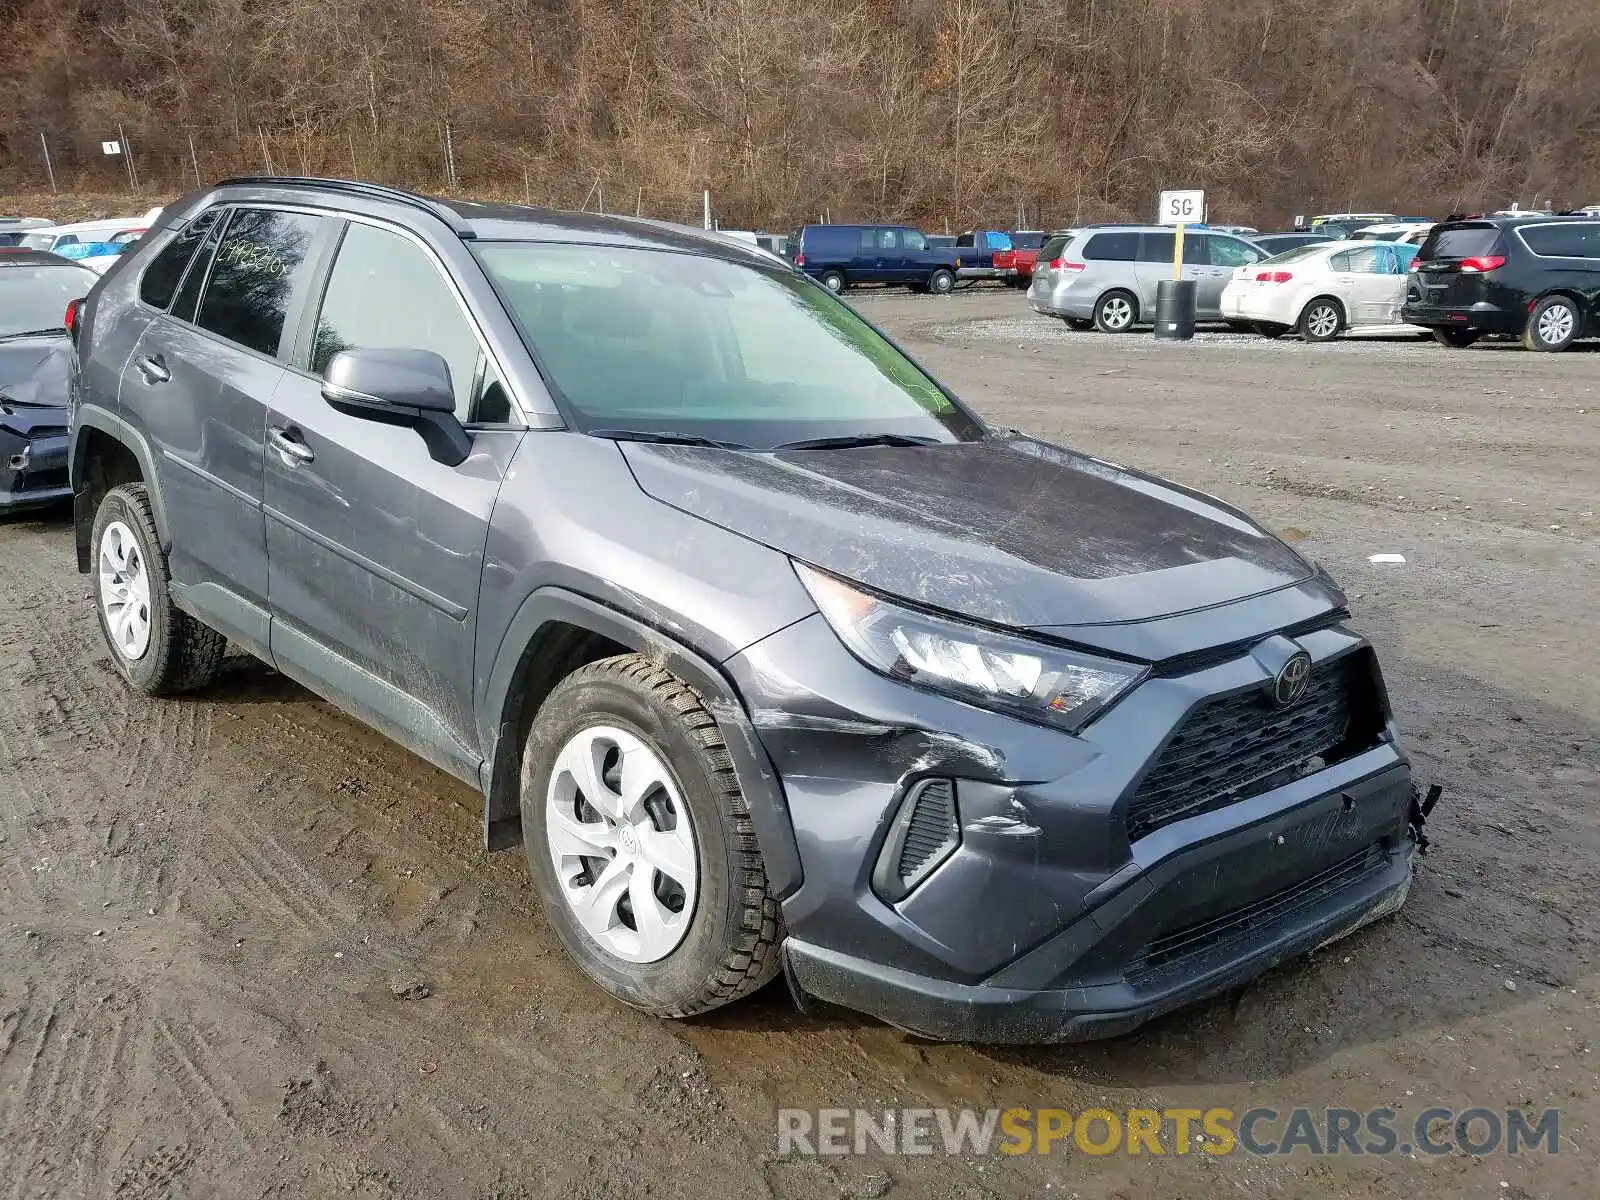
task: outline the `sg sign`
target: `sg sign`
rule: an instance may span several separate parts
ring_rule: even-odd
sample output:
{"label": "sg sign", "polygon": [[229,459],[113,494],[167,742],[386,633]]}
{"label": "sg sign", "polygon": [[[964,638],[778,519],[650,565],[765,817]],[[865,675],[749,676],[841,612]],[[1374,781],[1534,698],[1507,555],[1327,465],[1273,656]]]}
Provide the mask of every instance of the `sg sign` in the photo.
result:
{"label": "sg sign", "polygon": [[1164,190],[1159,193],[1158,212],[1158,223],[1168,225],[1196,224],[1205,221],[1205,198],[1203,190]]}

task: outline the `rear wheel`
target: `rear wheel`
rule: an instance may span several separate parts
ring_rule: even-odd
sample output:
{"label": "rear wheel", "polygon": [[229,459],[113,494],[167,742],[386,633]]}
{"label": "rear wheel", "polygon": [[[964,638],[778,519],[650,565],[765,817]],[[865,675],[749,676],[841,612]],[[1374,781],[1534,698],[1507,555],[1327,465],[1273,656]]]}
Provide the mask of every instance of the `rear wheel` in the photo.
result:
{"label": "rear wheel", "polygon": [[948,295],[953,291],[955,283],[955,277],[948,269],[940,268],[932,273],[929,278],[927,284],[928,291],[936,295]]}
{"label": "rear wheel", "polygon": [[1435,341],[1442,345],[1452,348],[1463,349],[1471,346],[1482,336],[1479,330],[1444,328],[1434,330],[1432,334]]}
{"label": "rear wheel", "polygon": [[562,681],[541,706],[526,740],[521,781],[521,810],[528,864],[552,927],[586,974],[617,999],[657,1016],[683,1017],[728,1003],[762,986],[778,972],[782,925],[746,805],[715,718],[686,684],[643,655],[628,654],[582,667]]}
{"label": "rear wheel", "polygon": [[224,637],[175,607],[168,592],[169,578],[145,484],[131,483],[112,488],[102,499],[96,513],[91,539],[97,616],[117,670],[135,688],[150,695],[170,695],[203,687],[215,677],[227,646]]}
{"label": "rear wheel", "polygon": [[1131,293],[1116,289],[1100,297],[1096,304],[1094,312],[1094,325],[1105,333],[1124,333],[1132,329],[1137,319],[1137,301]]}
{"label": "rear wheel", "polygon": [[1252,324],[1253,331],[1264,338],[1279,339],[1289,332],[1289,326],[1271,322],[1256,322]]}
{"label": "rear wheel", "polygon": [[820,278],[821,283],[835,294],[841,294],[846,288],[847,284],[842,272],[835,270],[824,271]]}
{"label": "rear wheel", "polygon": [[1338,337],[1345,323],[1345,313],[1337,301],[1326,297],[1319,297],[1308,304],[1302,313],[1299,323],[1300,334],[1307,342],[1328,342]]}
{"label": "rear wheel", "polygon": [[1540,301],[1531,312],[1522,339],[1525,347],[1532,351],[1557,352],[1566,349],[1577,336],[1580,324],[1580,314],[1575,304],[1566,296],[1550,296]]}

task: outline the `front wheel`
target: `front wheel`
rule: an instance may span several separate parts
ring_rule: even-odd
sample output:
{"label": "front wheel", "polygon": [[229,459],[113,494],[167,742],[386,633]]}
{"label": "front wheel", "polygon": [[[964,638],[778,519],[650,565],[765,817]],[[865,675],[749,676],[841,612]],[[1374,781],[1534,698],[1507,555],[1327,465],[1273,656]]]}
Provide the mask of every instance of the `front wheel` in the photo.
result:
{"label": "front wheel", "polygon": [[764,985],[778,972],[782,925],[745,802],[716,721],[689,686],[642,655],[629,654],[587,665],[561,681],[542,705],[525,742],[521,784],[521,813],[527,863],[555,932],[583,970],[613,997],[658,1017],[683,1017],[724,1005]]}
{"label": "front wheel", "polygon": [[936,295],[948,295],[953,291],[955,284],[955,277],[949,270],[941,268],[933,272],[928,280],[927,287],[929,292]]}
{"label": "front wheel", "polygon": [[1580,316],[1576,305],[1565,296],[1550,296],[1540,301],[1531,311],[1522,339],[1525,347],[1532,351],[1553,352],[1564,351],[1579,334]]}
{"label": "front wheel", "polygon": [[111,489],[101,500],[95,515],[90,543],[94,554],[93,577],[97,616],[116,669],[134,688],[151,695],[170,695],[203,687],[215,677],[227,646],[224,637],[175,607],[169,593],[168,565],[160,545],[147,489],[143,483],[128,483]]}
{"label": "front wheel", "polygon": [[1444,328],[1434,330],[1432,334],[1435,341],[1442,345],[1457,349],[1464,349],[1471,346],[1482,336],[1480,331],[1465,329]]}

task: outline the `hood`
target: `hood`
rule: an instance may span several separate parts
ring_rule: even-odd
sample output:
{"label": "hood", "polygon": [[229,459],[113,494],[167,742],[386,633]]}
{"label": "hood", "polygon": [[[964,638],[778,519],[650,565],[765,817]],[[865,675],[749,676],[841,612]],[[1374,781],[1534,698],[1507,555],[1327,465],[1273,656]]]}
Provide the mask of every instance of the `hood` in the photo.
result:
{"label": "hood", "polygon": [[42,335],[0,341],[0,401],[12,402],[13,407],[43,408],[64,410],[68,404],[74,346],[64,332],[58,335]]}
{"label": "hood", "polygon": [[694,447],[621,443],[641,489],[665,503],[877,591],[989,623],[1021,629],[1140,621],[1236,601],[1292,585],[1314,574],[1307,560],[1237,510],[1193,491],[1034,439],[996,436],[982,441],[926,447],[871,447],[762,454]]}

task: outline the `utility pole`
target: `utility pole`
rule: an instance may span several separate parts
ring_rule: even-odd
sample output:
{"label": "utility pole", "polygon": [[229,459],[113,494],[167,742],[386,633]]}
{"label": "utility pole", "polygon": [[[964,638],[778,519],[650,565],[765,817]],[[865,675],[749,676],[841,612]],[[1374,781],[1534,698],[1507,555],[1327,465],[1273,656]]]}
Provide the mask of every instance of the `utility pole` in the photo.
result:
{"label": "utility pole", "polygon": [[40,139],[49,183],[52,193],[57,193],[57,186],[47,140],[46,134],[41,130]]}
{"label": "utility pole", "polygon": [[139,185],[131,144],[126,137],[123,125],[119,122],[117,127],[132,190],[138,193]]}
{"label": "utility pole", "polygon": [[204,187],[198,162],[197,154],[192,131],[189,131],[187,135],[188,144],[191,156],[191,164],[193,168],[197,187]]}

